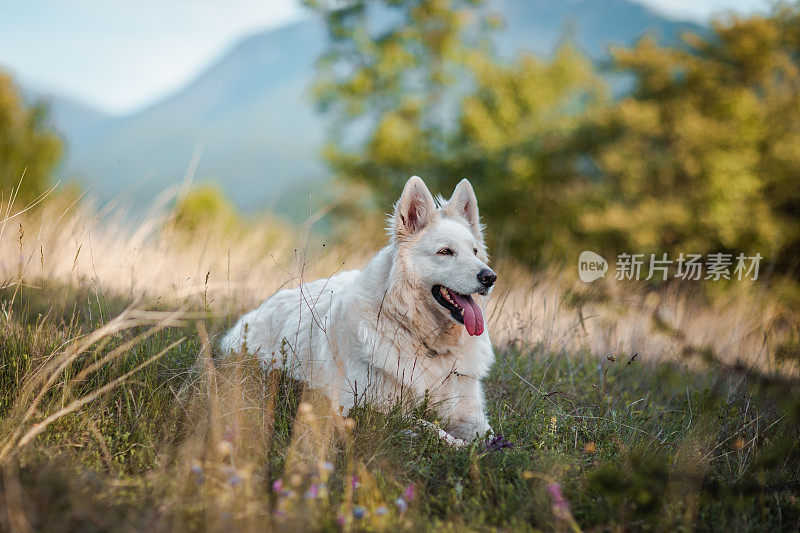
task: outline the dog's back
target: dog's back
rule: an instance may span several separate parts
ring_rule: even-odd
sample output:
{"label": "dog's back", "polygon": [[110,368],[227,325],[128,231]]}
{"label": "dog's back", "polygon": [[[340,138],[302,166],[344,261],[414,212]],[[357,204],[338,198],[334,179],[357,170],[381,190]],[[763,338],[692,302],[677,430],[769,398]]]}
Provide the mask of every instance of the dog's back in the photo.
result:
{"label": "dog's back", "polygon": [[318,382],[334,371],[330,355],[330,348],[327,335],[338,299],[360,272],[354,269],[334,276],[302,284],[296,288],[282,290],[273,295],[255,310],[242,316],[226,334],[220,343],[220,348],[224,354],[244,352],[257,356],[265,366],[284,368],[297,379]]}

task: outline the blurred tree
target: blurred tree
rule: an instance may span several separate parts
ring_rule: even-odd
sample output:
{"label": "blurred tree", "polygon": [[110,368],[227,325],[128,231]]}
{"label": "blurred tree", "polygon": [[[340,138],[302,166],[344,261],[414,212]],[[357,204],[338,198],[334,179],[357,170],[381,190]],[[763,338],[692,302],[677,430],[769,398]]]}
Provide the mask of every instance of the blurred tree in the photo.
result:
{"label": "blurred tree", "polygon": [[734,17],[713,23],[713,35],[706,39],[688,34],[686,49],[662,48],[646,37],[631,49],[614,51],[615,68],[634,75],[635,87],[631,95],[619,101],[590,126],[597,143],[591,153],[604,178],[602,196],[607,199],[602,209],[586,212],[582,218],[583,229],[595,231],[594,240],[615,248],[642,251],[682,251],[691,252],[732,251],[759,252],[776,262],[783,271],[795,270],[800,252],[800,42],[800,10],[795,6],[782,6],[772,16]]}
{"label": "blurred tree", "polygon": [[332,117],[333,128],[326,158],[340,177],[373,192],[377,208],[385,210],[410,174],[421,174],[434,189],[445,192],[461,178],[470,178],[479,193],[481,212],[510,252],[523,259],[562,257],[591,246],[607,255],[614,252],[759,252],[785,272],[797,271],[800,245],[800,7],[778,7],[772,16],[733,17],[713,23],[711,37],[685,36],[686,46],[668,49],[645,37],[634,48],[614,50],[612,67],[633,78],[633,91],[614,102],[590,62],[567,44],[547,60],[522,55],[512,64],[499,62],[487,41],[497,21],[480,1],[436,0],[349,2],[345,8],[330,11],[309,0],[308,4],[324,13],[333,44],[321,59],[317,95],[321,108]]}
{"label": "blurred tree", "polygon": [[[578,231],[574,202],[585,194],[586,177],[580,170],[582,162],[573,132],[582,122],[581,117],[603,101],[603,85],[594,74],[590,62],[568,45],[559,50],[549,62],[526,55],[510,66],[495,60],[488,37],[503,22],[478,0],[418,0],[403,2],[387,0],[371,3],[355,1],[338,10],[328,10],[324,2],[305,2],[324,14],[332,42],[327,52],[320,60],[316,93],[321,109],[332,117],[331,145],[326,150],[327,161],[350,186],[366,186],[373,194],[374,208],[385,211],[411,174],[420,174],[434,191],[448,192],[461,178],[468,177],[478,190],[482,215],[503,235],[506,243],[529,259],[545,246]],[[355,218],[364,207],[363,201],[346,211],[347,218]]]}
{"label": "blurred tree", "polygon": [[226,196],[222,188],[218,184],[210,182],[194,186],[178,199],[172,213],[174,227],[192,233],[202,228],[213,227],[220,228],[230,231],[239,222],[237,212],[234,206]]}
{"label": "blurred tree", "polygon": [[323,0],[307,0],[306,4],[324,13],[332,44],[318,62],[317,100],[322,110],[332,118],[331,143],[326,152],[327,159],[340,174],[349,180],[368,184],[376,193],[381,204],[392,201],[411,171],[434,182],[445,177],[440,175],[441,161],[450,155],[447,137],[455,124],[453,100],[457,86],[470,84],[470,57],[482,53],[481,44],[484,28],[474,9],[482,0],[415,0],[404,2],[390,0],[346,2],[347,7],[331,10]]}
{"label": "blurred tree", "polygon": [[488,57],[476,64],[477,89],[462,100],[458,129],[449,147],[451,152],[447,167],[450,175],[468,177],[479,192],[481,213],[503,240],[503,245],[523,259],[560,257],[584,235],[578,216],[592,206],[595,179],[585,154],[591,138],[583,134],[582,126],[592,115],[603,109],[607,102],[605,86],[596,74],[590,61],[566,43],[547,61],[523,54],[512,66],[498,63]]}
{"label": "blurred tree", "polygon": [[38,104],[28,108],[24,104],[10,77],[0,72],[0,189],[3,201],[7,201],[15,189],[19,186],[19,192],[16,199],[17,206],[23,206],[35,198],[45,190],[49,183],[53,171],[61,156],[62,146],[60,139],[46,127],[46,108],[42,105]]}
{"label": "blurred tree", "polygon": [[267,212],[255,217],[247,217],[238,211],[219,184],[212,182],[206,182],[192,186],[179,195],[170,213],[169,223],[164,226],[165,236],[176,239],[173,243],[190,242],[195,243],[199,240],[220,245],[229,245],[232,239],[257,256],[272,253],[276,247],[288,247],[287,235],[291,234],[291,228],[283,221]]}

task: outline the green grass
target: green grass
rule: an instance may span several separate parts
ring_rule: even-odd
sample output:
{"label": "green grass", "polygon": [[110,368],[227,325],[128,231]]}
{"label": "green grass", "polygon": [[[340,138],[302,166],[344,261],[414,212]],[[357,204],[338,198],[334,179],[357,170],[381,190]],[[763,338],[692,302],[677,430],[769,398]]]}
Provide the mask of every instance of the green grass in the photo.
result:
{"label": "green grass", "polygon": [[[460,450],[447,447],[398,410],[385,415],[361,407],[354,414],[355,428],[342,429],[315,406],[306,420],[297,410],[301,402],[314,402],[302,386],[276,374],[267,376],[245,363],[232,369],[203,367],[204,332],[218,333],[229,319],[193,318],[155,332],[147,323],[117,331],[73,359],[49,388],[32,420],[19,426],[29,399],[24,386],[65,343],[97,330],[125,310],[129,302],[87,286],[3,291],[0,329],[0,409],[3,446],[12,435],[158,355],[159,359],[112,390],[50,424],[36,439],[3,459],[0,529],[27,524],[32,530],[207,529],[341,529],[341,522],[354,529],[532,530],[635,530],[796,531],[800,522],[800,386],[791,378],[761,375],[749,369],[698,365],[690,349],[687,361],[648,363],[646,355],[569,353],[552,352],[546,345],[497,347],[497,362],[486,384],[492,427],[514,444],[512,448],[485,452],[482,442]],[[75,381],[80,371],[142,333],[147,334],[82,381]],[[557,482],[569,504],[569,514],[554,507],[552,493]],[[414,484],[408,510],[401,513],[394,501]],[[303,495],[310,486],[325,481],[326,490],[307,500]],[[332,468],[319,469],[314,455],[331,461]],[[353,506],[364,506],[365,518],[353,518]],[[329,436],[303,441],[298,435],[324,433]],[[288,494],[271,490],[279,478]],[[361,485],[351,489],[353,474]],[[184,340],[162,354],[165,346]]]}

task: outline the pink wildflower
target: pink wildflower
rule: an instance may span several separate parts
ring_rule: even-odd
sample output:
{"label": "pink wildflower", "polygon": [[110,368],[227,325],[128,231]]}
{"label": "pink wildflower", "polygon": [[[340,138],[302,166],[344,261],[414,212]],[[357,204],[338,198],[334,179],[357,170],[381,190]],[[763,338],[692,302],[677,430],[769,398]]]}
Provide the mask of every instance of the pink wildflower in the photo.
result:
{"label": "pink wildflower", "polygon": [[414,497],[414,493],[415,485],[412,481],[406,488],[404,492],[404,496],[406,501],[412,501]]}

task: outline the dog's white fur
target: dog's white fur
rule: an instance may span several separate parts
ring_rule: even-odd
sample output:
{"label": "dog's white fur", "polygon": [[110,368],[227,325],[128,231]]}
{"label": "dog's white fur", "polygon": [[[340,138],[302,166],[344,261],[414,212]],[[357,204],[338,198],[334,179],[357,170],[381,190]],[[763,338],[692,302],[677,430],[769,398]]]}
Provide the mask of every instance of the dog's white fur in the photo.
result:
{"label": "dog's white fur", "polygon": [[[390,242],[360,271],[349,271],[276,293],[255,310],[243,316],[224,337],[220,347],[227,352],[244,350],[257,355],[265,365],[283,365],[293,378],[309,383],[347,411],[358,401],[386,410],[399,401],[419,403],[426,397],[441,421],[440,435],[455,446],[491,431],[487,419],[481,382],[495,360],[488,331],[472,337],[432,295],[432,286],[442,285],[463,294],[470,294],[484,308],[488,290],[477,282],[477,274],[488,265],[475,194],[468,180],[461,180],[449,201],[436,203],[422,180],[415,176],[409,179],[389,221]],[[438,254],[445,247],[452,249],[453,255]]]}

